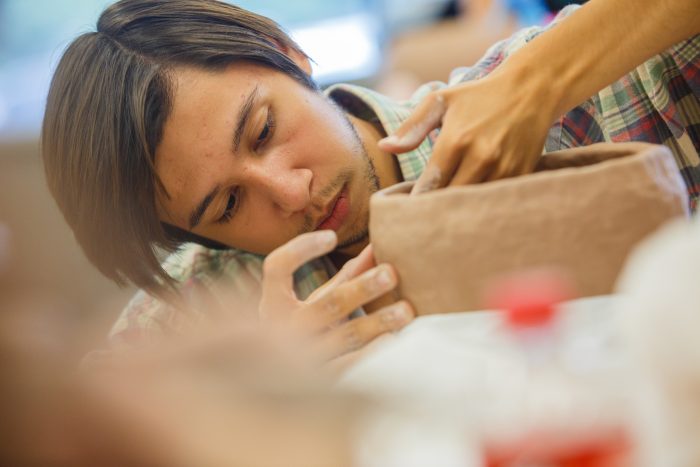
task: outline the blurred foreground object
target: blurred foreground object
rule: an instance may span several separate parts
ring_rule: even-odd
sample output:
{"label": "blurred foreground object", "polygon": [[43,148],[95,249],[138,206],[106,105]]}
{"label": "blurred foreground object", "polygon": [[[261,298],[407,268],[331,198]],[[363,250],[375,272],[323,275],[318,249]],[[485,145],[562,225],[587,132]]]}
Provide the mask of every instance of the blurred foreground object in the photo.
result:
{"label": "blurred foreground object", "polygon": [[619,288],[625,297],[622,320],[632,358],[643,378],[643,385],[633,393],[638,404],[638,427],[644,462],[641,467],[687,467],[700,465],[700,349],[700,289],[697,280],[700,275],[700,224],[696,220],[690,224],[679,222],[671,224],[645,242],[631,259],[621,279]]}
{"label": "blurred foreground object", "polygon": [[[567,358],[565,345],[561,335],[561,303],[575,295],[572,285],[566,274],[555,270],[532,270],[497,279],[490,287],[486,303],[504,313],[504,320],[511,337],[525,360],[531,378],[537,381],[550,381],[555,388],[563,382],[573,387],[578,386],[600,391],[604,395],[606,391],[592,379],[590,369],[582,366]],[[543,465],[561,467],[615,467],[630,466],[631,445],[625,419],[613,417],[601,417],[593,423],[585,420],[581,410],[570,410],[571,420],[555,427],[548,425],[557,416],[552,414],[515,436],[504,436],[513,429],[501,428],[485,438],[484,454],[487,467],[502,467],[527,465]],[[577,392],[569,387],[568,391],[574,398]]]}
{"label": "blurred foreground object", "polygon": [[[194,329],[192,334],[161,341],[149,347],[92,357],[78,372],[78,363],[88,343],[95,345],[93,332],[76,319],[85,313],[55,294],[28,283],[19,288],[0,273],[0,451],[2,467],[155,467],[228,466],[237,465],[268,467],[351,466],[355,421],[364,416],[368,401],[351,395],[332,394],[327,380],[314,372],[283,336],[271,335],[239,318]],[[0,238],[0,251],[6,245]]]}
{"label": "blurred foreground object", "polygon": [[[610,303],[598,298],[562,303],[547,359],[531,359],[541,350],[514,336],[504,315],[490,311],[422,316],[395,339],[350,369],[341,382],[341,388],[371,393],[404,408],[404,414],[422,415],[423,424],[414,427],[413,434],[402,432],[403,444],[420,462],[375,463],[369,465],[409,466],[434,465],[485,466],[489,460],[507,465],[520,465],[514,460],[533,461],[522,465],[578,465],[555,463],[564,459],[599,458],[621,463],[604,465],[629,466],[630,449],[634,446],[629,437],[629,372],[609,338],[614,316]],[[383,437],[378,434],[374,437],[375,456],[387,451],[400,431],[384,430]],[[453,463],[429,463],[430,456],[437,452],[445,457],[452,452]],[[469,460],[459,463],[455,460],[460,449]]]}
{"label": "blurred foreground object", "polygon": [[0,464],[9,467],[121,467],[152,466],[175,467],[238,465],[268,467],[351,466],[355,420],[363,416],[367,402],[355,397],[332,394],[325,384],[278,354],[259,336],[247,331],[214,338],[166,343],[128,355],[113,356],[90,369],[76,372],[76,356],[72,350],[73,333],[60,307],[34,299],[9,302],[3,297],[0,342],[0,436]]}

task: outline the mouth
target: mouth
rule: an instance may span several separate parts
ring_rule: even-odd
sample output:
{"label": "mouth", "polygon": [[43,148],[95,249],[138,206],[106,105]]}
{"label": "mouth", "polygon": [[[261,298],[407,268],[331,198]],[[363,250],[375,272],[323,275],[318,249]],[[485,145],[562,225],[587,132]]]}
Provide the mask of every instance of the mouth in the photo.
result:
{"label": "mouth", "polygon": [[350,205],[348,195],[348,187],[345,185],[331,203],[326,215],[322,217],[315,230],[329,230],[338,231],[346,219],[350,211]]}

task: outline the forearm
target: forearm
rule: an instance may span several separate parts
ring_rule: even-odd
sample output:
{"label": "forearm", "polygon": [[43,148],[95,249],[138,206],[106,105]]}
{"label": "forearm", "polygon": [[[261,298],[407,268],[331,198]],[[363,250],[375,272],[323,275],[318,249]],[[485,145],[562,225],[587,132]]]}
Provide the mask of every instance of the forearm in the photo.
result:
{"label": "forearm", "polygon": [[547,107],[555,117],[567,111],[648,59],[675,44],[700,32],[700,0],[592,0],[558,25],[543,33],[510,57],[498,71],[502,73],[511,73],[524,86],[531,87],[533,91],[551,104]]}

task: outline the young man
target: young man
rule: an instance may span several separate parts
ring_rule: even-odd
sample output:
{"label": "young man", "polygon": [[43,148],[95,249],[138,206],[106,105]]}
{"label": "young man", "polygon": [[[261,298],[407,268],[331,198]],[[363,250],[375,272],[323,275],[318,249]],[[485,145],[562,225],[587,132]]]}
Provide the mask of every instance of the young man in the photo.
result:
{"label": "young man", "polygon": [[[130,281],[145,289],[134,298],[114,329],[115,340],[130,340],[187,326],[191,317],[163,301],[172,284],[187,299],[206,303],[196,308],[206,313],[213,299],[224,294],[255,305],[263,318],[300,321],[308,331],[327,329],[322,346],[329,358],[360,347],[381,333],[403,327],[413,316],[409,305],[399,302],[368,316],[335,326],[338,320],[396,286],[396,275],[388,265],[372,266],[371,250],[364,252],[337,274],[330,284],[319,289],[347,259],[357,255],[367,243],[368,199],[374,191],[402,180],[417,180],[431,157],[435,137],[424,137],[444,119],[442,140],[454,130],[451,90],[464,91],[464,82],[485,77],[514,52],[543,31],[536,28],[525,30],[497,45],[474,67],[454,71],[449,84],[431,83],[420,88],[409,102],[397,103],[367,89],[339,84],[321,94],[309,77],[308,58],[273,22],[238,8],[211,0],[123,0],[105,10],[94,33],[83,34],[70,45],[57,69],[49,96],[43,134],[44,159],[50,189],[88,257],[103,273],[119,282]],[[698,165],[688,161],[675,136],[689,133],[698,142],[698,42],[696,37],[649,61],[564,116],[549,130],[545,151],[605,141],[638,140],[669,144],[694,195]],[[174,250],[182,247],[161,266],[156,249]],[[379,141],[397,132],[405,141]],[[479,121],[479,114],[466,112],[458,117]],[[439,160],[444,169],[445,142]],[[307,261],[334,250],[332,256]],[[565,10],[557,23],[576,9]]]}

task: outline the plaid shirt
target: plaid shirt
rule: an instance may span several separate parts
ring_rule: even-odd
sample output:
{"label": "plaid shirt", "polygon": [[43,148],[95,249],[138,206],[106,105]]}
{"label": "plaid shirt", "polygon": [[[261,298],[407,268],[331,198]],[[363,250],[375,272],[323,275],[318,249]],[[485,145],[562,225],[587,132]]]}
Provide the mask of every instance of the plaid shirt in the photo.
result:
{"label": "plaid shirt", "polygon": [[[560,118],[549,131],[543,152],[602,142],[645,141],[667,145],[672,151],[688,189],[693,211],[700,193],[700,161],[697,156],[700,145],[700,36],[696,36],[649,60],[610,86],[605,88]],[[199,245],[187,244],[165,261],[164,267],[178,282],[184,298],[195,304],[194,310],[204,310],[206,306],[195,306],[203,297],[237,296],[257,304],[262,276],[261,269],[263,257],[238,250],[210,250]],[[564,9],[547,28],[534,27],[521,30],[510,38],[495,45],[474,66],[453,70],[448,83],[432,82],[420,87],[409,101],[397,102],[368,89],[351,85],[336,85],[326,90],[326,94],[348,112],[360,118],[381,124],[387,134],[393,133],[428,92],[486,76],[510,55],[543,31],[559,22],[578,8],[574,6]],[[114,344],[131,344],[167,332],[178,332],[194,320],[204,317],[196,311],[183,312],[141,291],[133,298],[116,323],[111,334]],[[337,271],[326,257],[305,264],[295,275],[295,287],[298,295],[303,298],[329,279]],[[435,132],[415,150],[397,156],[404,180],[416,180],[431,155]]]}

